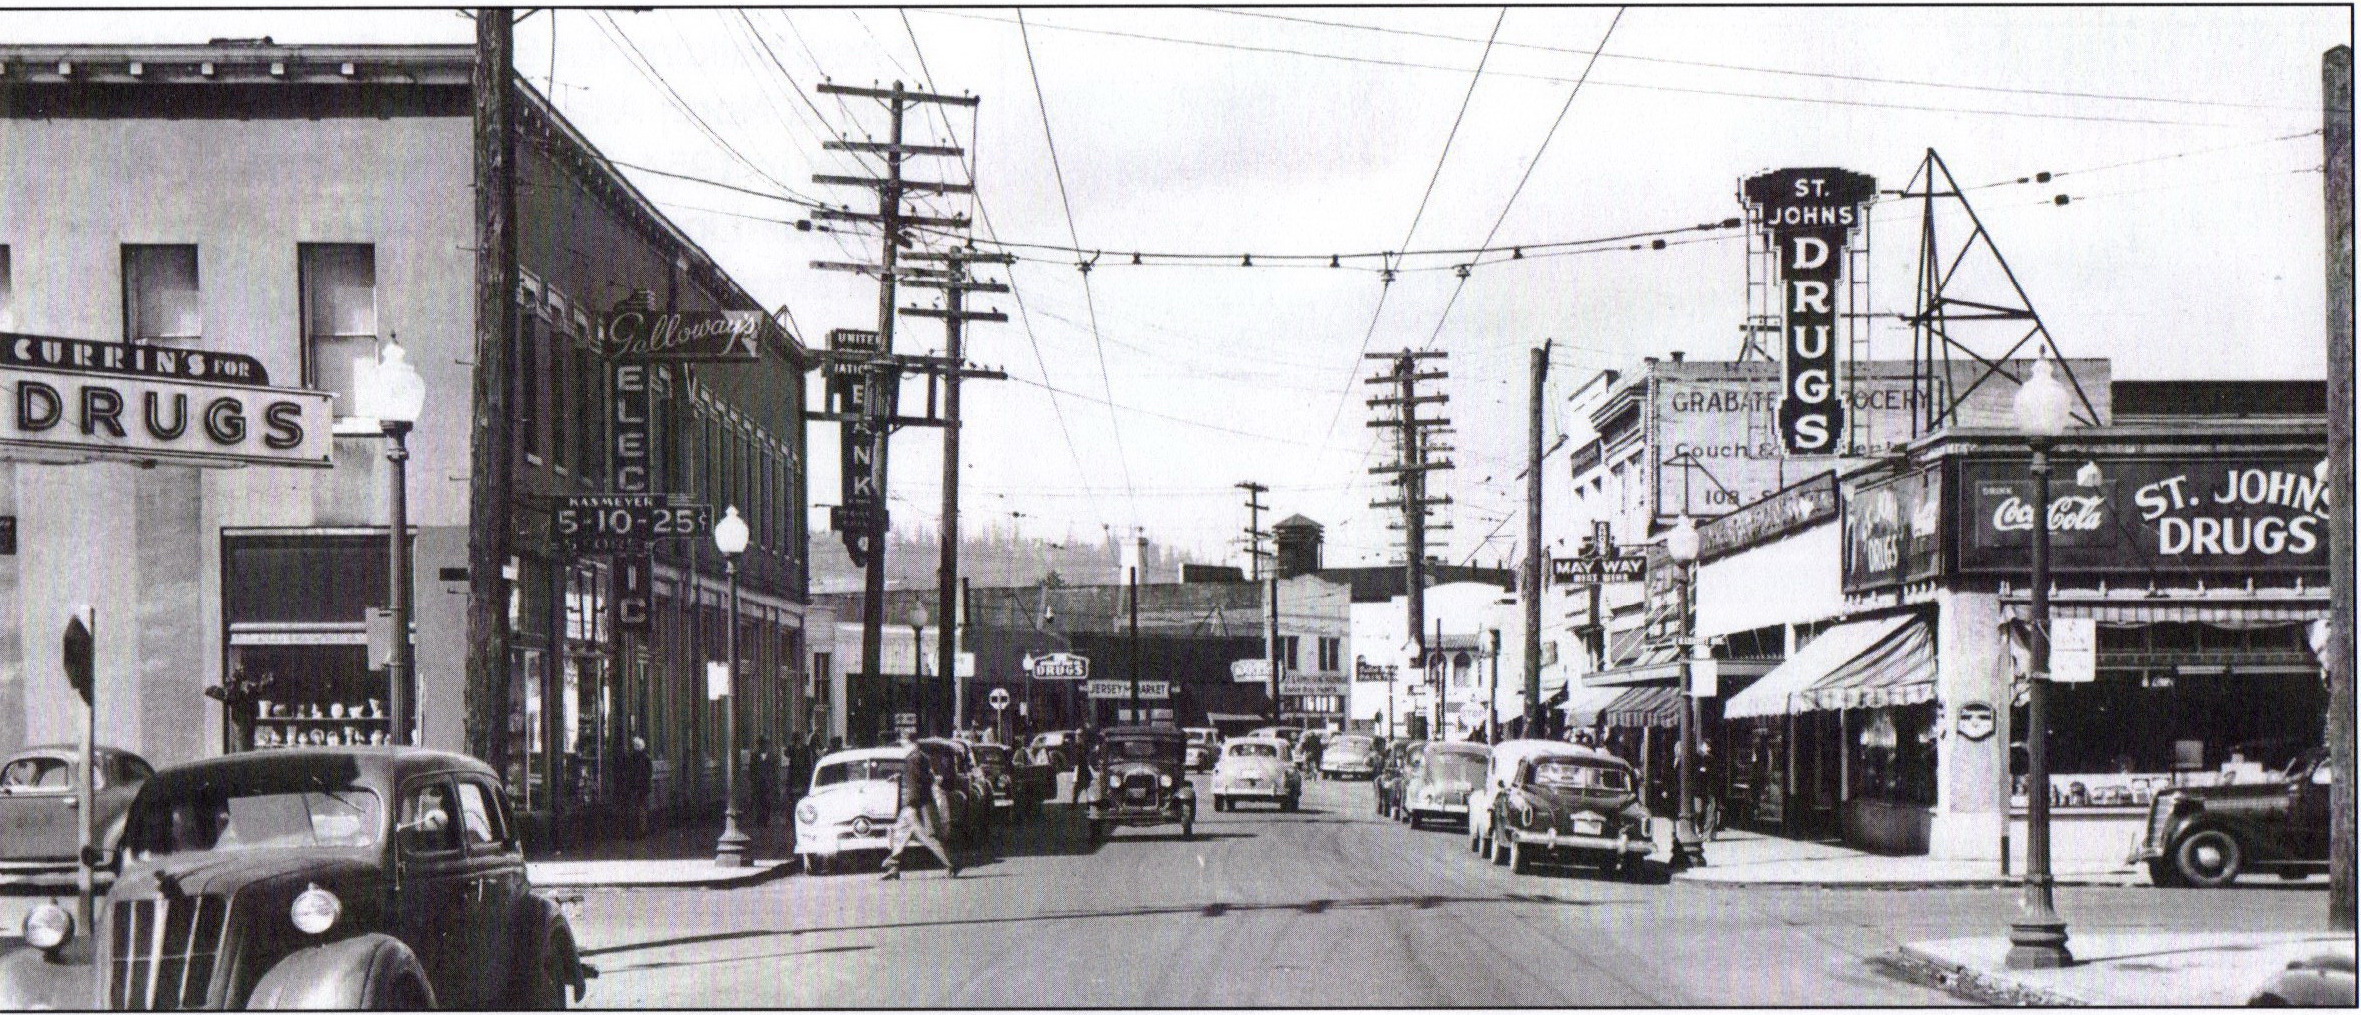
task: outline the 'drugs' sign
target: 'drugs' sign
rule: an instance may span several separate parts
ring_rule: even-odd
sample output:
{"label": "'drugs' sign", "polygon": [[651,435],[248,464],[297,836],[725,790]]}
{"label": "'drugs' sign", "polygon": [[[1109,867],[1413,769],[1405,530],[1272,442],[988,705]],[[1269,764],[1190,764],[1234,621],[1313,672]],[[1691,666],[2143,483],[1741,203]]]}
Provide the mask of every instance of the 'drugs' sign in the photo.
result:
{"label": "'drugs' sign", "polygon": [[1778,415],[1780,440],[1790,455],[1827,455],[1841,452],[1847,412],[1837,389],[1838,338],[1845,291],[1841,281],[1849,236],[1865,222],[1866,205],[1875,195],[1874,177],[1837,168],[1782,169],[1750,178],[1742,184],[1743,195],[1776,256],[1783,323],[1784,367]]}
{"label": "'drugs' sign", "polygon": [[[2167,459],[2107,460],[2087,464],[2057,455],[2046,522],[2052,536],[2053,566],[2058,572],[2164,578],[2182,574],[2217,575],[2228,581],[2259,574],[2327,571],[2329,493],[2314,472],[2317,457],[2212,455]],[[1959,568],[1962,573],[2021,577],[2030,565],[2030,540],[2037,518],[2025,460],[1963,462],[1956,506],[1960,523]]]}
{"label": "'drugs' sign", "polygon": [[0,366],[0,389],[8,401],[0,416],[0,446],[38,451],[40,460],[88,458],[198,465],[270,465],[329,468],[332,395],[321,392],[116,374],[57,371]]}

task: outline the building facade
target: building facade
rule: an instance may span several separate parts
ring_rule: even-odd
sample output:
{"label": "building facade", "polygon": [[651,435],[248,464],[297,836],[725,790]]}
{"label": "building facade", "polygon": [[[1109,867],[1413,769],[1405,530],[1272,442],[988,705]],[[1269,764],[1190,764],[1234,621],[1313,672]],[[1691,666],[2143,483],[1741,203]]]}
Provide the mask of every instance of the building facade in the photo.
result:
{"label": "building facade", "polygon": [[[386,674],[369,666],[364,614],[387,603],[387,442],[352,400],[382,346],[398,342],[426,382],[426,409],[408,441],[419,740],[429,746],[467,750],[464,675],[475,319],[472,48],[445,46],[277,47],[266,42],[194,46],[11,47],[0,58],[0,331],[253,356],[277,384],[333,393],[337,421],[326,468],[204,469],[175,465],[0,463],[0,507],[18,520],[19,553],[0,562],[0,747],[72,738],[80,707],[58,679],[57,625],[75,603],[98,608],[99,738],[163,763],[290,743],[367,741],[385,729]],[[595,811],[610,794],[613,755],[634,735],[650,742],[663,803],[702,807],[717,798],[715,714],[701,680],[726,631],[718,555],[682,541],[655,550],[652,624],[620,616],[615,557],[571,553],[550,529],[562,497],[611,491],[611,371],[599,315],[626,299],[679,310],[763,310],[537,94],[515,81],[519,271],[506,437],[514,450],[508,723],[511,785],[534,811]],[[803,722],[804,454],[800,344],[774,328],[757,364],[658,368],[651,425],[656,489],[741,509],[754,534],[741,563],[744,724],[782,736]],[[226,686],[253,688],[233,709],[205,693]]]}

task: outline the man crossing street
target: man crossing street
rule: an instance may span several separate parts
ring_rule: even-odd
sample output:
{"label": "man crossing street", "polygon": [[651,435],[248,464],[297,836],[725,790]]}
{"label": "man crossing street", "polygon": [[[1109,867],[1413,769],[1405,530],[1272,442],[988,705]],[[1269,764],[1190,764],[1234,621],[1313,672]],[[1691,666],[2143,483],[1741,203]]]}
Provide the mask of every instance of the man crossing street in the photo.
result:
{"label": "man crossing street", "polygon": [[908,750],[903,774],[899,778],[899,803],[896,820],[889,836],[890,851],[883,863],[882,880],[899,880],[901,855],[913,839],[936,855],[946,870],[946,877],[957,878],[959,869],[938,839],[937,831],[941,824],[940,811],[936,802],[936,776],[924,751],[917,748],[906,732],[899,741]]}

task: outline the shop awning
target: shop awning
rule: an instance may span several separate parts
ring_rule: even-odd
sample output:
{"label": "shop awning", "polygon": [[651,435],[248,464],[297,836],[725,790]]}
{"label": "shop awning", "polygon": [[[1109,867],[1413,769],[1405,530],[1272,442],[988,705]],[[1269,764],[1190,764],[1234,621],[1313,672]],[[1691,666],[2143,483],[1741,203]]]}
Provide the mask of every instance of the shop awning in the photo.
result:
{"label": "shop awning", "polygon": [[1624,665],[1583,675],[1583,685],[1595,687],[1625,687],[1660,684],[1667,681],[1676,681],[1680,678],[1679,648],[1664,643],[1644,646],[1638,658]]}
{"label": "shop awning", "polygon": [[1752,686],[1728,700],[1723,713],[1725,719],[1761,717],[1832,708],[1874,707],[1922,702],[1933,698],[1935,674],[1933,646],[1925,622],[1915,615],[1903,615],[1834,626],[1821,634]]}
{"label": "shop awning", "polygon": [[1623,727],[1677,727],[1679,723],[1680,692],[1676,686],[1659,685],[1627,688],[1602,711],[1605,725]]}
{"label": "shop awning", "polygon": [[1588,728],[1601,724],[1607,708],[1631,690],[1618,687],[1588,687],[1576,686],[1570,689],[1568,700],[1563,706],[1569,728]]}

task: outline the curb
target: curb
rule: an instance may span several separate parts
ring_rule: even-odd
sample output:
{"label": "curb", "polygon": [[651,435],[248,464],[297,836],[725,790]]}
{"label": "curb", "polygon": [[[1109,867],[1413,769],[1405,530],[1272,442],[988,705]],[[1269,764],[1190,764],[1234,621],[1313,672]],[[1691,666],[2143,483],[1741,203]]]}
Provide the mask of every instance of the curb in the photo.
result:
{"label": "curb", "polygon": [[532,887],[536,890],[556,891],[669,889],[674,890],[724,890],[753,886],[789,876],[800,869],[800,865],[791,860],[730,877],[690,881],[663,881],[535,882]]}
{"label": "curb", "polygon": [[[1998,888],[2019,888],[2023,882],[2013,878],[1989,878],[1858,881],[1765,880],[1755,881],[1696,877],[1682,872],[1671,875],[1675,882],[1718,888],[1742,888],[1901,891],[1923,889]],[[2056,887],[2139,887],[2131,882],[2085,878],[2061,878],[2053,882]]]}
{"label": "curb", "polygon": [[2081,998],[2028,984],[1929,955],[1904,944],[1894,952],[1868,960],[1873,967],[1891,977],[1940,989],[1956,997],[1983,1004],[2018,1007],[2088,1007],[2090,1002]]}

